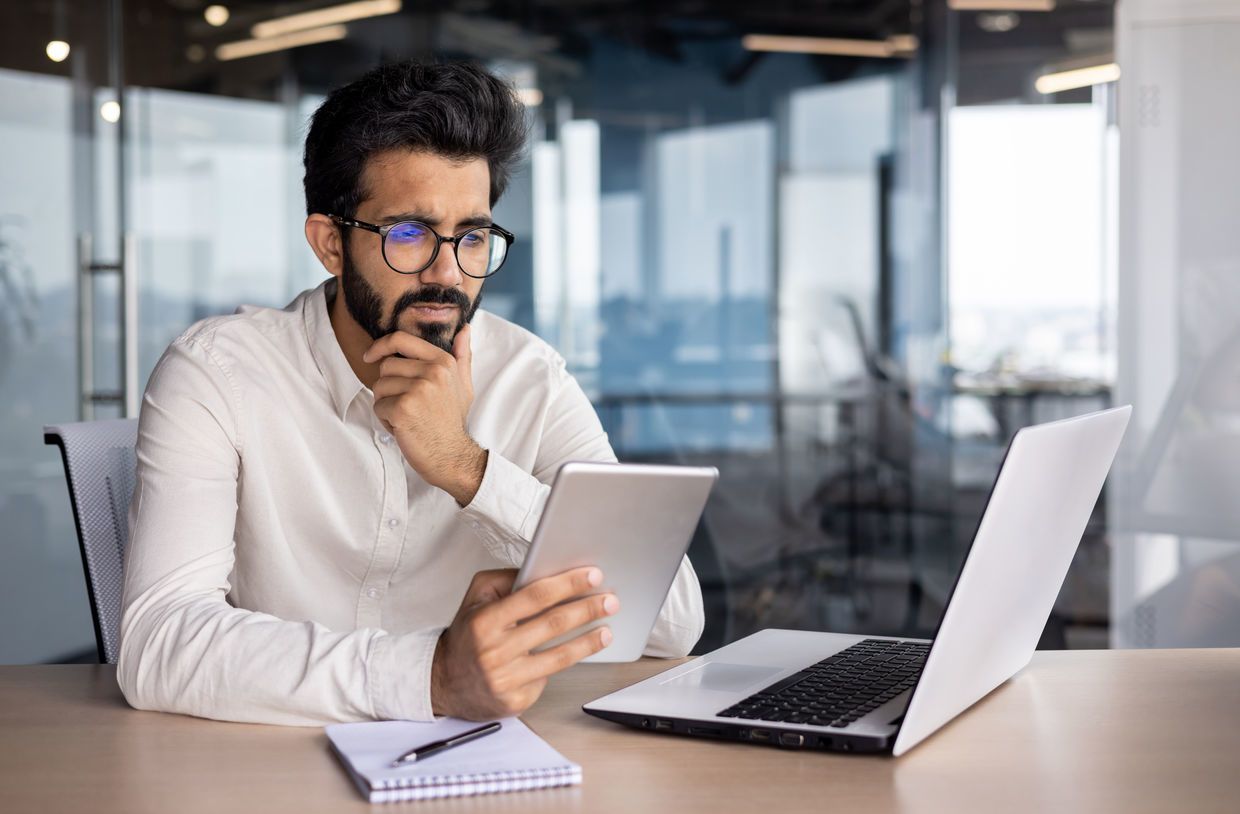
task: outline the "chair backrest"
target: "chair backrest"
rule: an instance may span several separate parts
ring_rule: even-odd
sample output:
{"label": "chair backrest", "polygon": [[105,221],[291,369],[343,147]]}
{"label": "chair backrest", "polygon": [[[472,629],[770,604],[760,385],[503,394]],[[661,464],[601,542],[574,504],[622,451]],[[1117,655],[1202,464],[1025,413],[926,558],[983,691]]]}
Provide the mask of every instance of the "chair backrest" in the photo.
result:
{"label": "chair backrest", "polygon": [[128,537],[128,509],[135,484],[137,419],[119,419],[44,426],[44,443],[60,447],[81,551],[101,663],[115,663],[118,658],[123,556]]}

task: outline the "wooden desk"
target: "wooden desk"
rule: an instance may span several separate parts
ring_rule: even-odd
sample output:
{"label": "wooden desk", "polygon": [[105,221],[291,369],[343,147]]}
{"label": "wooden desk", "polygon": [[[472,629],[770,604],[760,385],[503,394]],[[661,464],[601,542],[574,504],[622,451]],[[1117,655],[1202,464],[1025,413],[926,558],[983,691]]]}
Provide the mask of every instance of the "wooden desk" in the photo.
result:
{"label": "wooden desk", "polygon": [[[636,732],[584,715],[580,703],[671,666],[669,662],[579,666],[557,678],[525,720],[540,734],[585,769],[583,787],[409,804],[421,811],[548,812],[657,812],[808,811],[1163,812],[1240,810],[1240,649],[1223,650],[1043,652],[1023,673],[905,757],[897,759],[789,751]],[[304,812],[369,810],[330,753],[321,729],[229,724],[129,709],[116,688],[112,666],[0,666],[0,812]]]}

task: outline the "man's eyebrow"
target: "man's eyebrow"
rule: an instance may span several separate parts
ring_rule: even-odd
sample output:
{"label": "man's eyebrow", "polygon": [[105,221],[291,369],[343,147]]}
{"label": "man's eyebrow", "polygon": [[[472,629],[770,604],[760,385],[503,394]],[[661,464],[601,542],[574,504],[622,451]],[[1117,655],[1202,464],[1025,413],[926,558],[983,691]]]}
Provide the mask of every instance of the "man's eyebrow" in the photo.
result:
{"label": "man's eyebrow", "polygon": [[487,214],[475,214],[461,220],[457,225],[461,227],[472,227],[489,226],[493,225],[493,218]]}
{"label": "man's eyebrow", "polygon": [[[431,216],[424,212],[406,212],[382,216],[378,222],[383,225],[405,221],[417,221],[428,225],[437,228],[442,224],[442,219]],[[460,220],[456,225],[462,228],[476,227],[493,225],[493,220],[490,215],[482,213],[476,213]]]}

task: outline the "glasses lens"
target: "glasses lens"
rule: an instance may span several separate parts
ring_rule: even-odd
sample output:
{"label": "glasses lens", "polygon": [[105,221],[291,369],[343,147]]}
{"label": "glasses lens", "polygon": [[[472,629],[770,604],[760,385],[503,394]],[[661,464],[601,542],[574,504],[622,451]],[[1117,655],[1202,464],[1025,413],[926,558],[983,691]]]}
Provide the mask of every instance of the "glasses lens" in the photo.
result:
{"label": "glasses lens", "polygon": [[465,273],[474,277],[485,277],[496,272],[504,262],[509,245],[501,233],[491,228],[480,228],[468,232],[461,236],[457,243],[457,255],[459,264]]}
{"label": "glasses lens", "polygon": [[428,226],[414,222],[402,222],[393,225],[388,232],[384,246],[386,260],[395,270],[408,273],[419,271],[429,263],[437,241]]}

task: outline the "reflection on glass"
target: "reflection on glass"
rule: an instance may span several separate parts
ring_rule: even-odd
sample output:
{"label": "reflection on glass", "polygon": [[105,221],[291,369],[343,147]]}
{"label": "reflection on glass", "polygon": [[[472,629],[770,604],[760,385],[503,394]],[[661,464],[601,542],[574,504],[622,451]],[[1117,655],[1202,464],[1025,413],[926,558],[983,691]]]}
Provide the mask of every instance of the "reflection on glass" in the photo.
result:
{"label": "reflection on glass", "polygon": [[74,168],[71,90],[69,80],[0,69],[0,152],[7,157],[0,164],[0,394],[0,589],[0,663],[24,663],[61,658],[94,646],[76,539],[60,462],[43,444],[42,425],[77,419],[75,304]]}

